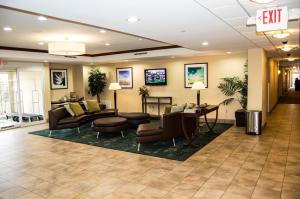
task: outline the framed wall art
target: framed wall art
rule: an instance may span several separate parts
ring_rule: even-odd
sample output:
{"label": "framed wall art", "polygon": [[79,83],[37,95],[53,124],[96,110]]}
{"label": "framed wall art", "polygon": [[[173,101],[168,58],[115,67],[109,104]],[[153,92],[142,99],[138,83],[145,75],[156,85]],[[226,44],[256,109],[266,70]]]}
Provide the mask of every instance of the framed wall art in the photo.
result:
{"label": "framed wall art", "polygon": [[185,88],[191,88],[194,82],[200,81],[204,83],[205,87],[208,88],[208,63],[193,63],[189,64],[185,64],[184,67],[184,74],[185,76],[184,80]]}
{"label": "framed wall art", "polygon": [[68,78],[67,69],[50,69],[50,80],[51,88],[52,90],[57,89],[68,89]]}
{"label": "framed wall art", "polygon": [[116,79],[119,84],[122,88],[129,88],[127,89],[133,88],[133,75],[132,68],[130,67],[128,68],[117,68],[116,71]]}

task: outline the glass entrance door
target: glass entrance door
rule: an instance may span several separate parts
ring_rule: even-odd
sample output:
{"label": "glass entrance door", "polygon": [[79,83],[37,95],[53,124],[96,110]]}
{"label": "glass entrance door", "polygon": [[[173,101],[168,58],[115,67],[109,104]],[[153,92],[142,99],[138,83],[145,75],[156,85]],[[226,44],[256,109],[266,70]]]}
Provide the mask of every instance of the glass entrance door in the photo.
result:
{"label": "glass entrance door", "polygon": [[17,75],[16,71],[0,71],[0,130],[17,127],[20,126],[20,120],[18,120],[20,113],[20,102],[18,93]]}
{"label": "glass entrance door", "polygon": [[40,122],[44,122],[44,115],[43,90],[43,74],[41,71],[35,70],[19,70],[18,73],[18,77],[20,85],[19,87],[20,89],[21,108],[22,118],[22,125],[30,125],[35,124]]}
{"label": "glass entrance door", "polygon": [[43,85],[43,73],[41,69],[32,68],[18,69],[18,68],[14,70],[0,71],[0,130],[4,130],[17,127],[31,125],[39,123],[45,122],[44,118]]}

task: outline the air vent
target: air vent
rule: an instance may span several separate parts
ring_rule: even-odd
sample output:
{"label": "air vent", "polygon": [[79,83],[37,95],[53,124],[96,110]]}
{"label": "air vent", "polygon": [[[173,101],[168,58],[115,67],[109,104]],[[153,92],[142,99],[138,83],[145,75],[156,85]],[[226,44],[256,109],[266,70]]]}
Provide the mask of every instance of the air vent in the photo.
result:
{"label": "air vent", "polygon": [[70,58],[78,58],[75,56],[65,56],[63,57]]}
{"label": "air vent", "polygon": [[144,55],[148,53],[146,52],[137,52],[139,53],[134,53],[134,55]]}

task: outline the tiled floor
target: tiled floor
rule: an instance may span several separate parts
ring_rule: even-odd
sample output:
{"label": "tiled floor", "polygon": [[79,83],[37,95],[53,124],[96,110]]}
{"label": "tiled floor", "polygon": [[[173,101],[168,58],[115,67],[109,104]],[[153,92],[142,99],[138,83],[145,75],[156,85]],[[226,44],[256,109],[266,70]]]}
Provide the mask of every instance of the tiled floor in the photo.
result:
{"label": "tiled floor", "polygon": [[193,198],[224,198],[228,199],[245,198],[300,198],[300,105],[289,105],[279,104],[270,117],[262,136],[253,136],[245,135],[243,129],[234,127],[221,135],[185,162],[180,162],[111,150],[80,144],[51,139],[27,134],[27,132],[39,129],[44,129],[45,125],[13,130],[5,132],[0,132],[0,198],[20,198],[27,199],[48,198],[61,199],[118,198],[174,198],[178,199]]}

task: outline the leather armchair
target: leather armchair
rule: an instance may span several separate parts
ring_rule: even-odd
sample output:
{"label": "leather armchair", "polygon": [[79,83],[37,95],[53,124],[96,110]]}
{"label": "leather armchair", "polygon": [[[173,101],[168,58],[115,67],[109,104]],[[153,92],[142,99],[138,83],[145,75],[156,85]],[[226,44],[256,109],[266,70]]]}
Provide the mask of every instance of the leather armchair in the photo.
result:
{"label": "leather armchair", "polygon": [[180,136],[183,136],[182,124],[181,119],[181,114],[182,113],[178,112],[177,113],[173,113],[167,114],[162,115],[161,122],[160,124],[154,123],[152,123],[140,124],[137,130],[136,141],[137,139],[138,147],[138,152],[140,149],[140,144],[143,143],[150,142],[154,142],[164,140],[172,140],[174,147],[176,144],[174,139]]}

